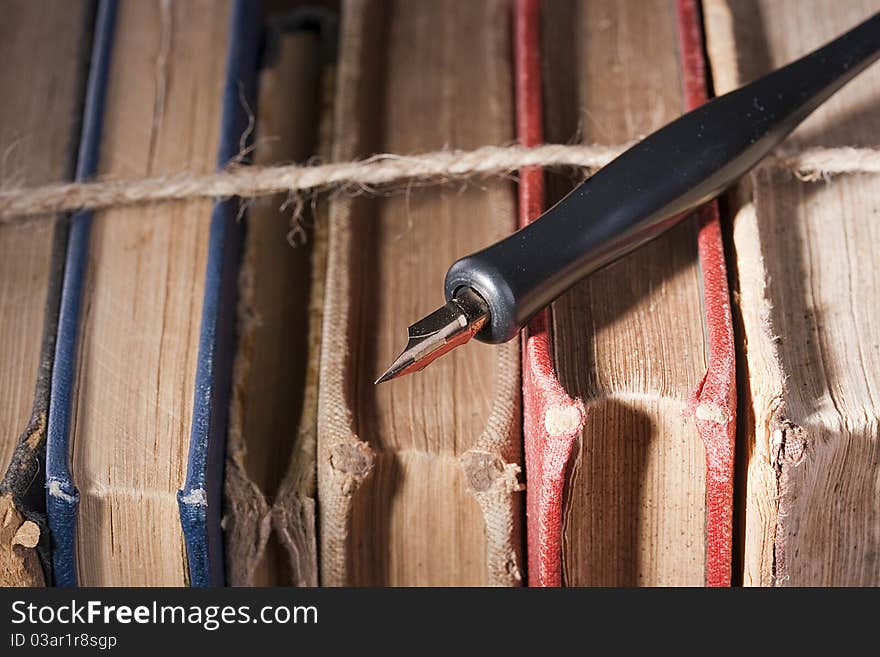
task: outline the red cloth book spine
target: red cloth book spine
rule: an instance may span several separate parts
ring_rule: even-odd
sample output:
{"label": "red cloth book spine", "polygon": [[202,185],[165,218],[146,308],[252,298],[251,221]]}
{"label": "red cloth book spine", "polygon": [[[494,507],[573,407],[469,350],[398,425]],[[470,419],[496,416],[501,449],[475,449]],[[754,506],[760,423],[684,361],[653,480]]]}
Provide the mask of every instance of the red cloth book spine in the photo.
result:
{"label": "red cloth book spine", "polygon": [[[735,355],[728,286],[717,204],[713,203],[701,209],[701,226],[698,243],[704,290],[704,304],[709,346],[709,365],[704,380],[693,394],[691,407],[706,453],[707,538],[706,583],[711,586],[729,586],[731,577],[733,472],[736,404]],[[523,332],[523,400],[527,501],[528,584],[532,586],[561,586],[562,509],[565,472],[574,442],[584,426],[585,408],[580,400],[571,398],[559,383],[554,367],[547,310],[538,314]],[[540,47],[540,0],[516,0],[514,7],[514,36],[517,126],[520,144],[531,147],[543,143]],[[677,6],[686,103],[689,110],[705,102],[708,96],[698,8],[693,0],[679,0]],[[539,216],[544,207],[544,183],[541,168],[524,168],[519,175],[519,222],[522,227]]]}
{"label": "red cloth book spine", "polygon": [[[523,332],[523,403],[525,458],[527,477],[527,518],[528,582],[530,586],[561,586],[561,541],[562,499],[565,471],[574,441],[583,427],[585,412],[582,402],[569,396],[558,381],[554,368],[550,340],[548,310],[542,310]],[[514,38],[517,124],[518,139],[523,146],[534,146],[543,143],[540,49],[540,0],[517,0],[514,9]],[[535,167],[520,170],[519,197],[519,223],[521,227],[540,216],[544,205],[544,183],[542,169]]]}
{"label": "red cloth book spine", "polygon": [[[709,362],[706,375],[692,397],[692,407],[698,431],[704,443],[706,455],[707,556],[706,561],[706,585],[711,586],[730,586],[731,576],[734,464],[736,425],[736,356],[722,235],[717,202],[713,202],[701,208],[701,225],[698,237],[698,247],[703,283],[703,301],[709,349]],[[684,92],[687,110],[693,109],[708,101],[707,80],[699,9],[696,0],[678,0],[677,6]]]}

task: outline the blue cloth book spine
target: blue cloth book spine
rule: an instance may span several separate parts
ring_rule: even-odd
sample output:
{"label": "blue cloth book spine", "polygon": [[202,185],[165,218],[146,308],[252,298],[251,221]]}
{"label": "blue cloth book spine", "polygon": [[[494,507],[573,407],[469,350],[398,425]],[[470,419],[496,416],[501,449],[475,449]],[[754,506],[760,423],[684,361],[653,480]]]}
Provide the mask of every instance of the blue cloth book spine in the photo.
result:
{"label": "blue cloth book spine", "polygon": [[[52,560],[55,586],[64,587],[76,586],[77,581],[75,551],[76,512],[80,496],[72,480],[69,462],[69,435],[73,386],[75,381],[77,339],[81,300],[92,215],[91,211],[79,211],[72,216],[69,233],[51,384],[47,431],[46,480],[47,495],[46,500],[48,524],[52,542]],[[116,0],[101,0],[97,12],[91,63],[87,88],[76,175],[76,181],[85,180],[94,175],[97,169],[100,147],[105,93],[112,49],[117,5]]]}
{"label": "blue cloth book spine", "polygon": [[[177,494],[192,586],[218,586],[224,583],[224,566],[221,515],[224,463],[233,359],[238,270],[244,226],[240,216],[240,202],[235,198],[216,203],[211,221],[193,414],[187,472],[184,488]],[[235,0],[232,12],[218,160],[220,170],[243,152],[244,140],[252,131],[249,124],[254,108],[261,29],[261,16],[257,3],[247,0]]]}
{"label": "blue cloth book spine", "polygon": [[[178,496],[180,515],[187,552],[191,586],[223,585],[224,578],[221,519],[223,468],[231,374],[237,278],[243,222],[239,221],[239,202],[233,198],[216,202],[212,212],[190,443],[186,479]],[[56,586],[77,586],[75,551],[76,518],[79,495],[70,469],[69,448],[72,397],[76,373],[76,349],[80,319],[80,306],[87,261],[92,212],[83,210],[72,217],[65,268],[47,434],[47,512],[52,541],[52,558]],[[261,28],[260,4],[247,0],[232,0],[229,39],[217,166],[223,168],[240,154],[250,131],[249,118],[253,113]],[[87,180],[98,171],[104,101],[115,35],[117,0],[101,0],[97,15],[76,180]]]}

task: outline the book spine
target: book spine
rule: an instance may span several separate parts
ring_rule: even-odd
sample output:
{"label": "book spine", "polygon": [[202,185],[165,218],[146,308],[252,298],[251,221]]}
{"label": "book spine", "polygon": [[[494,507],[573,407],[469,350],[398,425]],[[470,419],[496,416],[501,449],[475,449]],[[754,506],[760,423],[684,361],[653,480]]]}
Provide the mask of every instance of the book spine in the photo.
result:
{"label": "book spine", "polygon": [[[194,398],[194,405],[186,479],[178,497],[181,522],[186,546],[191,586],[218,586],[224,584],[224,566],[221,518],[223,472],[232,370],[238,270],[244,223],[239,220],[240,204],[238,199],[227,199],[217,203],[212,212]],[[230,40],[228,49],[217,167],[222,170],[233,160],[240,163],[253,131],[250,123],[254,110],[261,25],[259,5],[248,0],[235,0],[230,16]]]}
{"label": "book spine", "polygon": [[[76,373],[76,355],[82,290],[87,259],[92,211],[81,211],[72,215],[69,232],[50,390],[50,400],[47,428],[46,481],[46,502],[48,523],[52,540],[52,562],[55,585],[63,587],[77,586],[75,552],[76,515],[79,494],[72,480],[69,459],[69,436],[72,396]],[[76,175],[76,181],[84,181],[96,173],[99,156],[105,93],[115,32],[117,0],[101,0],[97,12]]]}
{"label": "book spine", "polygon": [[[527,518],[528,582],[530,586],[561,586],[561,544],[562,502],[565,472],[574,441],[582,429],[585,418],[585,408],[580,400],[571,398],[562,387],[555,372],[549,328],[549,313],[545,308],[531,321],[522,333],[523,423],[527,480]],[[514,40],[517,130],[518,139],[523,146],[543,144],[540,45],[540,0],[517,0],[514,7]],[[544,183],[542,169],[535,167],[520,171],[518,219],[521,228],[536,219],[544,209]]]}
{"label": "book spine", "polygon": [[[52,571],[51,538],[46,512],[45,478],[46,440],[50,393],[66,255],[69,223],[66,216],[60,214],[54,220],[48,282],[43,319],[39,362],[31,417],[18,442],[0,486],[0,500],[7,494],[11,495],[14,509],[25,519],[36,524],[40,530],[38,544],[34,547],[40,567],[33,567],[32,554],[29,549],[12,550],[7,559],[20,562],[18,573],[29,573],[30,579],[7,580],[0,577],[0,585],[14,585],[39,586],[51,584],[53,580]],[[77,95],[71,117],[73,121],[66,153],[65,180],[72,180],[76,175],[78,148],[82,126],[81,122],[89,67],[89,55],[91,51],[96,3],[86,3],[79,32],[80,45],[77,54]]]}
{"label": "book spine", "polygon": [[[436,396],[429,400],[422,385],[399,385],[394,396],[398,409],[436,404],[438,415],[429,405],[424,412],[433,419],[423,428],[401,416],[399,432],[377,431],[373,418],[379,408],[390,417],[390,389],[372,392],[372,335],[362,336],[361,331],[385,332],[365,322],[363,307],[385,308],[403,290],[406,275],[430,281],[432,270],[412,265],[419,262],[445,268],[452,255],[426,241],[417,217],[441,218],[450,231],[462,234],[455,242],[461,250],[474,235],[463,222],[470,210],[492,220],[479,223],[478,229],[499,235],[513,227],[513,190],[493,182],[489,188],[468,191],[459,198],[443,198],[439,189],[425,190],[404,237],[415,247],[403,260],[383,259],[402,266],[382,270],[373,245],[406,244],[393,237],[398,230],[393,223],[411,212],[399,199],[336,199],[330,206],[327,278],[320,376],[318,432],[318,487],[320,577],[323,585],[485,584],[507,586],[521,585],[521,535],[518,473],[520,460],[519,358],[516,343],[495,349],[482,372],[473,371],[471,362],[459,372],[448,369]],[[485,3],[437,3],[413,9],[411,3],[349,2],[343,5],[334,158],[342,161],[398,148],[395,139],[416,150],[507,141],[513,131],[509,79],[508,1]],[[387,108],[411,104],[436,111],[435,125],[404,130]],[[400,449],[392,440],[413,441],[421,433],[443,445]],[[462,30],[475,30],[479,63],[460,44]],[[485,420],[461,428],[443,406],[470,421],[485,413]],[[486,401],[482,411],[466,397],[471,394]],[[481,102],[470,107],[476,89]],[[429,374],[433,378],[445,370],[443,365]],[[482,112],[473,123],[467,113]],[[413,91],[400,94],[410,84]]]}
{"label": "book spine", "polygon": [[[743,178],[728,199],[731,224],[725,225],[740,351],[741,374],[737,493],[737,573],[744,586],[876,586],[880,581],[877,483],[880,479],[878,451],[877,359],[876,300],[879,287],[875,267],[863,265],[877,259],[877,240],[870,237],[876,227],[877,177],[855,166],[850,175],[829,175],[821,163],[812,177],[762,166]],[[726,0],[705,0],[702,4],[709,62],[716,93],[728,93],[842,34],[878,8],[876,2],[758,2],[747,5]],[[875,65],[839,92],[786,139],[786,150],[825,148],[828,161],[874,144],[880,125],[875,109],[880,99],[880,71]]]}
{"label": "book spine", "polygon": [[[691,408],[706,452],[707,545],[706,584],[714,587],[731,584],[733,466],[736,400],[735,351],[725,262],[717,204],[713,203],[702,209],[698,246],[703,287],[703,299],[709,347],[709,366],[702,382],[692,396]],[[555,373],[547,310],[535,317],[523,333],[523,402],[525,451],[527,478],[528,574],[530,586],[561,586],[562,509],[565,474],[574,441],[582,430],[586,416],[583,402],[566,394]],[[523,145],[531,146],[542,143],[541,125],[540,0],[516,0],[514,20],[518,138]],[[698,7],[694,0],[678,0],[677,9],[687,109],[693,109],[708,100]],[[535,219],[543,209],[543,179],[539,169],[521,171],[519,193],[519,218],[521,227]]]}
{"label": "book spine", "polygon": [[[698,235],[698,248],[703,288],[703,303],[708,344],[708,368],[703,380],[693,395],[691,405],[698,432],[704,444],[706,456],[706,512],[707,516],[706,581],[707,586],[730,586],[731,578],[734,466],[736,427],[736,357],[725,256],[717,200],[699,210],[701,223]],[[677,0],[684,95],[687,111],[708,102],[707,75],[699,10],[696,0]]]}

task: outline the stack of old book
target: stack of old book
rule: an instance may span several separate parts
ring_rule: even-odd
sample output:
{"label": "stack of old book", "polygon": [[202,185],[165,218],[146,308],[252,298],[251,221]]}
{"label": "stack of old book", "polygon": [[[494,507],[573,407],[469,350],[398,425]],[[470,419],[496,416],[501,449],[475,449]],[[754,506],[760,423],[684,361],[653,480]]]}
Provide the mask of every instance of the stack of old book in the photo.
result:
{"label": "stack of old book", "polygon": [[[581,169],[523,170],[519,176],[250,199],[186,199],[0,220],[0,583],[7,585],[751,585],[880,584],[880,334],[874,309],[880,302],[880,188],[876,174],[854,173],[814,182],[767,165],[661,238],[580,283],[532,321],[521,340],[457,350],[420,373],[375,387],[374,377],[397,355],[404,326],[436,309],[448,264],[525,224],[584,179]],[[350,0],[321,2],[225,0],[8,0],[1,25],[0,189],[99,179],[131,181],[244,166],[355,160],[379,153],[412,154],[495,145],[581,142],[616,147],[639,138],[705,101],[798,57],[879,10],[877,0],[702,0],[436,0]],[[851,84],[796,131],[786,149],[877,147],[880,67]]]}

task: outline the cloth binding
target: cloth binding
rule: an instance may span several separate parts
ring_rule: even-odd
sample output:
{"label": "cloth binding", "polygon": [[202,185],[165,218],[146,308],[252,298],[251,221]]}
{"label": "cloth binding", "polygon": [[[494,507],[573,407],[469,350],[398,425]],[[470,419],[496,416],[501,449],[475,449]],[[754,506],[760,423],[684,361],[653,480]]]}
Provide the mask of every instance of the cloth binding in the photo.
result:
{"label": "cloth binding", "polygon": [[[711,586],[730,586],[731,578],[734,462],[736,430],[736,354],[718,203],[714,201],[698,210],[701,222],[697,241],[703,286],[703,304],[708,347],[708,368],[703,380],[691,397],[691,408],[699,434],[704,443],[706,462],[706,585]],[[677,5],[685,103],[689,111],[709,100],[699,9],[695,0],[679,0]]]}

